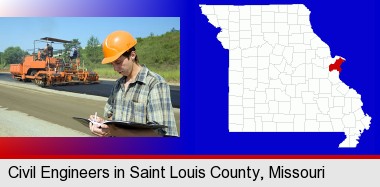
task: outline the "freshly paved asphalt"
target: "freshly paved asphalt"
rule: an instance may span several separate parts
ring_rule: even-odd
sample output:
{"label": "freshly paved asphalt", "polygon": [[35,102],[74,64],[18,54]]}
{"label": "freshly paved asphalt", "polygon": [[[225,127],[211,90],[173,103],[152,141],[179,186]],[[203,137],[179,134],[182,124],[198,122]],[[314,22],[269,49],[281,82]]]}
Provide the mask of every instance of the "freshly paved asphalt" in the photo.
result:
{"label": "freshly paved asphalt", "polygon": [[[50,89],[55,90],[71,92],[75,93],[79,93],[98,96],[108,97],[110,93],[115,82],[114,80],[100,80],[100,84],[72,85],[56,86],[52,86],[45,89]],[[176,108],[180,108],[180,86],[170,85],[171,98],[173,107]],[[34,83],[28,82],[24,82],[13,80],[11,74],[7,73],[1,73],[0,76],[0,80],[7,81],[11,82],[15,84],[32,84]]]}

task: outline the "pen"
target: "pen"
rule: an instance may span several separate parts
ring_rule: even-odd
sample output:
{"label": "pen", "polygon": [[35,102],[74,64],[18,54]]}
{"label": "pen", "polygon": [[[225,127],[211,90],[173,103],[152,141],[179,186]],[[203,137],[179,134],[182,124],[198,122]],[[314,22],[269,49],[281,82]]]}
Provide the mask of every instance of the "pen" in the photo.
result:
{"label": "pen", "polygon": [[98,124],[97,117],[97,112],[95,112],[93,124],[97,124],[96,125],[99,129],[101,126],[99,122]]}

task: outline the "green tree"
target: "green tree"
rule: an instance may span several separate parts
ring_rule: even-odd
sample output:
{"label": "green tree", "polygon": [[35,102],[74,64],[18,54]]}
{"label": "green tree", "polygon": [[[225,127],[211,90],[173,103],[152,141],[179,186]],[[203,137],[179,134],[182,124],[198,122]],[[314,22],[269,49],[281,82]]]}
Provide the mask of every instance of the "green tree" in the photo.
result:
{"label": "green tree", "polygon": [[3,69],[6,65],[4,60],[3,59],[4,54],[3,56],[3,54],[5,53],[1,52],[0,53],[0,69]]}
{"label": "green tree", "polygon": [[22,63],[23,61],[24,56],[28,54],[25,50],[24,52],[20,47],[9,47],[3,52],[2,56],[1,54],[3,60],[5,61],[1,63],[8,64],[15,64]]}
{"label": "green tree", "polygon": [[87,62],[91,64],[99,64],[101,61],[103,57],[102,53],[102,49],[99,41],[97,37],[91,36],[87,42],[87,45],[84,51],[86,58]]}
{"label": "green tree", "polygon": [[3,63],[3,59],[2,61],[3,56],[3,52],[0,52],[0,67]]}
{"label": "green tree", "polygon": [[173,27],[170,32],[179,32],[179,30],[177,30]]}
{"label": "green tree", "polygon": [[74,47],[74,46],[79,49],[80,48],[80,44],[81,44],[79,41],[79,39],[74,39],[70,42],[72,43],[67,43],[63,44],[63,45],[65,49],[65,51],[69,53],[72,47]]}
{"label": "green tree", "polygon": [[63,44],[64,48],[65,48],[63,53],[66,60],[68,60],[68,57],[72,48],[75,47],[78,49],[78,50],[80,54],[81,48],[80,44],[82,44],[79,41],[79,39],[74,39],[70,42],[72,43],[65,43]]}

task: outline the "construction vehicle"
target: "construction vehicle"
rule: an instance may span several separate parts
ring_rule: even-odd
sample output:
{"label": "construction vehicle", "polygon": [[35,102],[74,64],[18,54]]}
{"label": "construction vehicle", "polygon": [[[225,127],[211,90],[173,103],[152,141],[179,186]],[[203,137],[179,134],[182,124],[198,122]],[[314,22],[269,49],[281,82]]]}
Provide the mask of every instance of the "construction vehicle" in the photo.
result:
{"label": "construction vehicle", "polygon": [[[84,63],[81,64],[80,57],[73,59],[69,58],[66,62],[63,57],[65,53],[60,50],[54,52],[51,44],[64,44],[71,43],[71,41],[48,37],[45,37],[34,41],[34,47],[32,55],[26,55],[23,60],[20,64],[10,64],[10,72],[14,79],[22,81],[31,81],[40,86],[45,87],[56,85],[61,85],[77,83],[82,83],[86,84],[95,83],[99,83],[99,75],[95,72],[89,71],[84,67]],[[40,42],[48,44],[44,50],[40,49],[36,53],[36,43],[40,43]]]}

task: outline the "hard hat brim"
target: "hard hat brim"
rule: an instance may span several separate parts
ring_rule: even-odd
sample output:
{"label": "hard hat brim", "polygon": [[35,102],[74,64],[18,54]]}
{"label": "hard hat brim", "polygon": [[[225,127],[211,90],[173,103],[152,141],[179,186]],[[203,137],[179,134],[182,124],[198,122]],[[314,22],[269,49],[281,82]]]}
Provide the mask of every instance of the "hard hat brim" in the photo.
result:
{"label": "hard hat brim", "polygon": [[115,55],[111,57],[105,58],[102,60],[102,64],[107,64],[111,63],[119,58],[124,52],[120,52]]}

